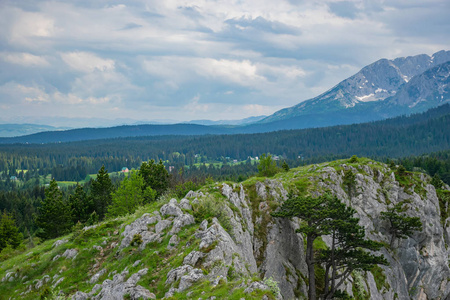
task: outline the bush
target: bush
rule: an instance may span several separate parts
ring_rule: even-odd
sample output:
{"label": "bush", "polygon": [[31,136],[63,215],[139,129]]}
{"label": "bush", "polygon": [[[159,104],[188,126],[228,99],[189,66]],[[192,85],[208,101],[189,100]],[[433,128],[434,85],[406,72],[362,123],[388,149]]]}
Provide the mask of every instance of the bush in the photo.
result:
{"label": "bush", "polygon": [[349,159],[349,163],[357,163],[358,161],[358,157],[355,155],[354,155]]}
{"label": "bush", "polygon": [[133,246],[138,246],[142,244],[143,240],[142,241],[142,236],[139,234],[135,234],[133,237],[133,238],[130,244]]}
{"label": "bush", "polygon": [[268,286],[270,290],[275,296],[279,294],[280,293],[280,289],[278,285],[278,282],[276,281],[271,277],[264,279],[264,284]]}
{"label": "bush", "polygon": [[215,216],[223,228],[231,235],[233,233],[230,219],[226,212],[225,208],[225,204],[220,200],[213,199],[208,197],[209,198],[204,198],[200,199],[198,203],[193,205],[194,217],[197,223],[201,222],[205,220],[211,221]]}
{"label": "bush", "polygon": [[181,198],[185,196],[188,192],[192,190],[193,191],[198,190],[202,185],[194,182],[190,180],[183,183],[176,185],[173,189],[173,191],[178,198]]}
{"label": "bush", "polygon": [[273,159],[272,161],[272,157],[269,153],[266,157],[265,153],[261,155],[259,164],[258,166],[259,176],[263,176],[270,177],[276,174],[279,170],[277,167],[276,163]]}

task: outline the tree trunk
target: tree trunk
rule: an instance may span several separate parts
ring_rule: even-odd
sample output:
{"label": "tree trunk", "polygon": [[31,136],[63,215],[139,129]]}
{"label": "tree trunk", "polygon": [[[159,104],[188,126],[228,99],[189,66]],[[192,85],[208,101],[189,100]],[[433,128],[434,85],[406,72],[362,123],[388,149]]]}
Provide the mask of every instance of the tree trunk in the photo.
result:
{"label": "tree trunk", "polygon": [[313,244],[315,237],[312,235],[307,235],[306,263],[308,268],[308,276],[309,282],[308,299],[311,300],[316,300],[316,289],[315,280],[314,259],[314,253]]}

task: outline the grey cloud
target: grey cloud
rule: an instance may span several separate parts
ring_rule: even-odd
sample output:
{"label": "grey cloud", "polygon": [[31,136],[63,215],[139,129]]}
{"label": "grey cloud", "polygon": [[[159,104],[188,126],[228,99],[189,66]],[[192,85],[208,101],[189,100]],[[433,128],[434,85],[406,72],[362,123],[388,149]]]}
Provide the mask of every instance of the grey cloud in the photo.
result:
{"label": "grey cloud", "polygon": [[[382,57],[393,58],[397,56],[436,52],[436,47],[450,48],[448,36],[450,20],[449,0],[431,2],[414,0],[390,1],[372,0],[354,1],[327,1],[329,7],[305,1],[282,1],[279,6],[287,9],[278,11],[269,2],[224,2],[212,4],[208,1],[175,2],[130,0],[125,2],[101,0],[60,1],[54,2],[31,0],[18,1],[0,0],[0,53],[29,53],[46,59],[47,65],[35,65],[15,64],[0,58],[0,87],[4,86],[4,92],[0,99],[0,106],[6,103],[5,93],[11,91],[18,84],[28,93],[46,94],[52,99],[72,101],[70,109],[60,103],[34,103],[33,109],[49,104],[38,113],[63,111],[68,115],[83,114],[83,110],[89,107],[89,114],[100,113],[111,116],[115,113],[124,117],[155,115],[161,118],[181,117],[194,98],[195,105],[214,104],[222,108],[209,111],[208,118],[214,119],[214,113],[223,113],[223,107],[252,104],[289,106],[316,95],[355,73],[360,68]],[[24,33],[20,44],[11,40],[13,28],[23,11],[39,14],[41,18],[54,21],[54,35],[29,37]],[[114,61],[114,66],[106,70],[93,68],[80,71],[72,68],[62,60],[61,53],[87,52],[101,59]],[[158,62],[150,73],[144,67],[144,61]],[[29,107],[16,105],[10,112],[26,111]],[[288,77],[289,72],[302,74]],[[171,62],[170,57],[180,58]],[[77,101],[84,102],[77,107]]]}
{"label": "grey cloud", "polygon": [[353,2],[347,1],[341,1],[339,2],[332,2],[328,4],[330,9],[332,13],[336,14],[336,15],[344,18],[355,19],[359,10],[355,5]]}
{"label": "grey cloud", "polygon": [[142,25],[134,23],[127,23],[124,27],[119,30],[129,30],[137,28],[139,28],[143,27]]}

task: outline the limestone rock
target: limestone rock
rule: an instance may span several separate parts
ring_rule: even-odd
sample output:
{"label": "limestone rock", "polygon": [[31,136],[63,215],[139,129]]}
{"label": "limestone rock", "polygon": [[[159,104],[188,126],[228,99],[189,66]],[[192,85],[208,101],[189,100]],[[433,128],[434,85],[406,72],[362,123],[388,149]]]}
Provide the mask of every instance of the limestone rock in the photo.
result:
{"label": "limestone rock", "polygon": [[90,296],[87,294],[83,292],[79,291],[78,291],[72,296],[72,300],[88,300]]}
{"label": "limestone rock", "polygon": [[200,280],[204,278],[203,271],[199,269],[192,269],[187,275],[183,275],[180,279],[179,287],[178,288],[178,292],[181,292],[192,286],[193,283]]}
{"label": "limestone rock", "polygon": [[124,236],[120,245],[119,250],[121,250],[126,247],[128,247],[136,234],[140,235],[143,241],[141,245],[140,244],[141,249],[145,248],[146,244],[156,241],[161,241],[159,234],[153,232],[149,229],[149,225],[155,224],[157,222],[161,220],[159,212],[154,212],[152,217],[150,214],[145,214],[140,218],[136,220],[131,224],[126,226],[122,236]]}
{"label": "limestone rock", "polygon": [[68,242],[68,240],[66,239],[60,239],[62,240],[58,240],[54,242],[52,247],[55,248],[59,246]]}
{"label": "limestone rock", "polygon": [[206,230],[208,226],[208,222],[207,220],[203,220],[200,225],[199,228],[200,231],[204,231]]}
{"label": "limestone rock", "polygon": [[[148,269],[145,268],[136,273],[131,275],[129,279],[125,281],[125,277],[128,272],[126,270],[119,274],[114,275],[112,280],[106,279],[102,284],[100,293],[94,297],[93,295],[96,291],[92,290],[89,294],[91,297],[91,299],[98,300],[123,299],[126,294],[130,295],[132,299],[155,299],[155,295],[143,287],[138,285],[137,284],[141,277],[147,273]],[[97,290],[99,289],[97,286]]]}
{"label": "limestone rock", "polygon": [[256,290],[269,290],[269,287],[263,283],[258,281],[254,281],[256,282],[252,282],[244,291],[244,293],[251,293]]}
{"label": "limestone rock", "polygon": [[170,250],[174,249],[178,246],[179,242],[179,239],[177,235],[173,235],[170,239],[168,244],[167,249]]}
{"label": "limestone rock", "polygon": [[156,234],[159,234],[167,228],[171,226],[172,224],[172,220],[166,219],[159,221],[155,226],[155,230]]}
{"label": "limestone rock", "polygon": [[190,253],[184,258],[183,263],[185,265],[195,266],[199,260],[205,256],[206,255],[202,252],[197,251],[193,251]]}
{"label": "limestone rock", "polygon": [[173,269],[168,272],[167,277],[165,284],[167,285],[171,284],[179,279],[184,275],[189,272],[193,269],[192,266],[188,265],[184,265],[177,268]]}
{"label": "limestone rock", "polygon": [[192,208],[191,204],[190,204],[188,199],[184,198],[180,200],[180,205],[179,203],[180,208],[187,210],[192,210]]}
{"label": "limestone rock", "polygon": [[103,269],[101,270],[97,273],[93,275],[89,281],[90,284],[96,283],[99,279],[100,277],[104,275],[107,271],[106,269]]}
{"label": "limestone rock", "polygon": [[171,199],[169,203],[162,206],[160,210],[161,215],[164,216],[175,216],[175,217],[180,215],[183,213],[179,207],[176,199]]}
{"label": "limestone rock", "polygon": [[175,218],[173,222],[173,226],[170,232],[172,234],[174,234],[180,232],[181,228],[186,227],[184,226],[190,225],[195,223],[195,220],[193,216],[189,214],[181,214]]}
{"label": "limestone rock", "polygon": [[77,256],[78,252],[78,250],[74,249],[67,249],[62,255],[62,257],[65,257],[67,259],[73,259]]}
{"label": "limestone rock", "polygon": [[185,198],[200,198],[205,196],[201,191],[199,192],[190,191],[186,194]]}

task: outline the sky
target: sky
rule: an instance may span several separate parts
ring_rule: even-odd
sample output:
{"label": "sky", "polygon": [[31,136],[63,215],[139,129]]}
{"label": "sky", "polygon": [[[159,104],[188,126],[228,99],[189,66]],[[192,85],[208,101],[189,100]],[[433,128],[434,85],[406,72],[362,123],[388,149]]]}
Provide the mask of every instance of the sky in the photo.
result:
{"label": "sky", "polygon": [[82,126],[97,125],[93,118],[124,121],[141,120],[145,121],[166,120],[184,121],[204,119],[213,120],[230,120],[269,114],[319,95],[378,59],[425,54],[431,55],[440,50],[450,50],[450,0],[360,0],[356,1],[266,0],[141,0],[113,1],[93,0],[59,1],[21,0],[0,0],[0,123],[37,123],[55,125],[68,125],[77,118]]}

